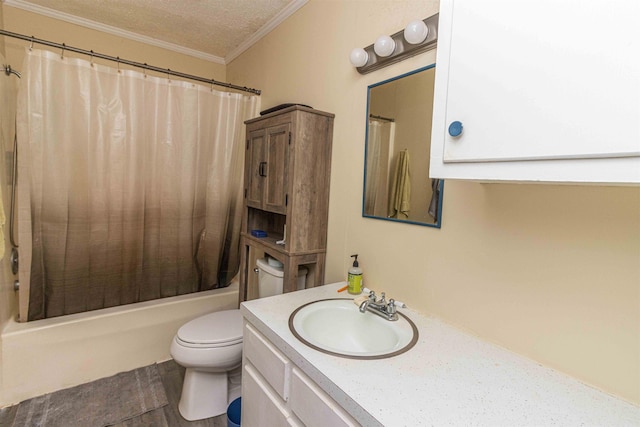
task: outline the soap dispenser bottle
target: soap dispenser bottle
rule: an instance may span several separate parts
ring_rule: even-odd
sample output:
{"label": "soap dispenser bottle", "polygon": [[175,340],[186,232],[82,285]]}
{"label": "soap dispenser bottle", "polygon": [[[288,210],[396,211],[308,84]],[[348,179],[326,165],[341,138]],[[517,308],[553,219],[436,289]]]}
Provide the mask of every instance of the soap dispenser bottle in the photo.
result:
{"label": "soap dispenser bottle", "polygon": [[362,271],[357,260],[358,254],[350,256],[354,258],[353,265],[348,271],[348,284],[347,289],[349,294],[357,295],[361,294],[362,290]]}

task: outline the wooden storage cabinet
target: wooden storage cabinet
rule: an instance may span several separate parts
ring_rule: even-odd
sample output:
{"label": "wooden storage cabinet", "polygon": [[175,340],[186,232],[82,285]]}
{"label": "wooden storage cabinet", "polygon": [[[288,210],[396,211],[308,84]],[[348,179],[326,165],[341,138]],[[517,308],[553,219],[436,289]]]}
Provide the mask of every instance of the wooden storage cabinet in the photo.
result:
{"label": "wooden storage cabinet", "polygon": [[361,425],[311,379],[282,354],[272,343],[249,323],[245,322],[243,341],[246,345],[243,349],[242,401],[242,425],[279,427],[277,426],[323,427],[327,426],[344,427],[356,427]]}
{"label": "wooden storage cabinet", "polygon": [[[430,173],[432,177],[442,178],[610,183],[640,183],[640,55],[630,53],[640,51],[640,7],[636,0],[622,0],[612,4],[591,0],[577,4],[563,0],[525,0],[516,2],[460,0],[441,0]],[[449,127],[456,122],[463,124],[461,135]]]}
{"label": "wooden storage cabinet", "polygon": [[[284,264],[284,293],[296,290],[298,267],[304,265],[307,269],[307,288],[324,284],[324,268],[326,248],[333,123],[334,115],[302,106],[293,106],[246,122],[245,182],[242,232],[241,241],[240,301],[257,297],[257,279],[254,273],[255,260],[267,254]],[[252,236],[251,230],[263,230],[269,236],[263,238]],[[283,239],[285,244],[276,244]]]}

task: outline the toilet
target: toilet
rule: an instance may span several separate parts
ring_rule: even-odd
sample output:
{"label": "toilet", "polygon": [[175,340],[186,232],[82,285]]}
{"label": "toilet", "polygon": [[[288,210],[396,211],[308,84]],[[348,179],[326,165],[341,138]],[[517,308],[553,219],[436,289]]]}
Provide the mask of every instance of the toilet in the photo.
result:
{"label": "toilet", "polygon": [[[175,362],[186,368],[182,391],[178,409],[183,418],[189,421],[193,421],[216,416],[225,413],[229,403],[239,396],[242,353],[242,337],[243,321],[239,309],[214,312],[201,316],[186,323],[180,328],[172,341],[170,352]],[[257,260],[259,298],[281,294],[283,289],[283,265],[269,257]],[[307,271],[304,267],[299,267],[297,289],[304,289]]]}
{"label": "toilet", "polygon": [[[267,257],[256,260],[258,279],[258,292],[259,298],[282,294],[283,292],[283,280],[284,272],[282,263],[270,257]],[[299,267],[297,281],[297,291],[305,288],[307,269],[304,267]]]}

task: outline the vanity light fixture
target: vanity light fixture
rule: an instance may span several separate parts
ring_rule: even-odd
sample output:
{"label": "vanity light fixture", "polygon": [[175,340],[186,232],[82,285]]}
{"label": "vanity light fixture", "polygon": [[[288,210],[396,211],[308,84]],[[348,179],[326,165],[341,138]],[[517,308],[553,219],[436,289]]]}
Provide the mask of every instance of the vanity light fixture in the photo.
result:
{"label": "vanity light fixture", "polygon": [[420,53],[427,51],[436,47],[438,27],[438,13],[423,20],[418,20],[412,21],[402,30],[390,36],[379,36],[375,43],[364,48],[356,48],[351,51],[350,56],[350,61],[360,74],[365,74],[400,61]]}
{"label": "vanity light fixture", "polygon": [[423,42],[427,37],[430,31],[424,21],[418,20],[414,20],[409,23],[405,28],[403,33],[406,41],[411,44],[419,44]]}
{"label": "vanity light fixture", "polygon": [[354,48],[350,54],[350,62],[356,67],[362,67],[367,63],[369,58],[369,54],[362,48]]}
{"label": "vanity light fixture", "polygon": [[374,51],[378,56],[383,57],[388,57],[393,54],[395,49],[396,45],[395,41],[389,36],[384,35],[377,38],[374,44]]}

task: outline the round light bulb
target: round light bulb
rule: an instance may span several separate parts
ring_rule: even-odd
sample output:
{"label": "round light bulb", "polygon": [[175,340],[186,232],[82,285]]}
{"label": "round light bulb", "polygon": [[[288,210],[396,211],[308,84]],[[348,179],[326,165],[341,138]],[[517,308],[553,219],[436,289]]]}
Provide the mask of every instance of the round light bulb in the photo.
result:
{"label": "round light bulb", "polygon": [[369,54],[362,48],[354,48],[350,54],[350,61],[353,66],[357,67],[361,67],[365,65],[368,61]]}
{"label": "round light bulb", "polygon": [[411,44],[419,44],[423,42],[427,38],[429,31],[428,27],[423,21],[419,20],[414,20],[409,23],[406,27],[404,31],[404,37],[407,42]]}
{"label": "round light bulb", "polygon": [[389,36],[381,36],[377,38],[374,44],[374,50],[377,55],[383,57],[388,57],[394,52],[395,48],[395,41]]}

